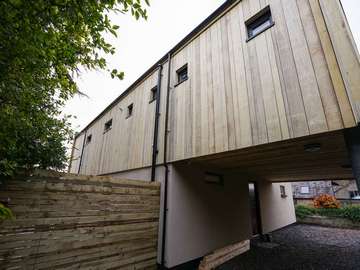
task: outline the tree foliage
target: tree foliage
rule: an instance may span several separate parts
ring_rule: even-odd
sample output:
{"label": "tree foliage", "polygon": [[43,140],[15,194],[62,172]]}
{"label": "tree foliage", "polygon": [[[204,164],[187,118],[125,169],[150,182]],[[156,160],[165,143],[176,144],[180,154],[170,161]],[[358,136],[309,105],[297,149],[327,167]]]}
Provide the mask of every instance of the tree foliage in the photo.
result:
{"label": "tree foliage", "polygon": [[[116,36],[116,31],[119,27],[111,22],[109,18],[109,12],[128,13],[137,18],[148,18],[142,0],[24,0],[2,0],[0,4],[0,151],[0,175],[11,175],[17,167],[29,169],[35,167],[60,169],[66,167],[66,142],[71,138],[72,133],[67,116],[61,116],[61,110],[67,100],[79,91],[74,79],[79,73],[79,68],[91,69],[103,69],[108,71],[112,77],[123,78],[124,74],[116,70],[109,70],[103,55],[115,53],[115,48],[106,41],[103,34],[108,32]],[[148,6],[148,0],[144,0]]]}

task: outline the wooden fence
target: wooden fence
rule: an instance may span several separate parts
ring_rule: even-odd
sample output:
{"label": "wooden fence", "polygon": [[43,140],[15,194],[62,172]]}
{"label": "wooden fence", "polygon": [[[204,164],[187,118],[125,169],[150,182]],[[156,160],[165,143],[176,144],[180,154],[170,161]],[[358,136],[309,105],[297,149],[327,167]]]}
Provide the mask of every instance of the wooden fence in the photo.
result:
{"label": "wooden fence", "polygon": [[156,269],[158,223],[160,198],[160,184],[156,182],[151,183],[142,181],[114,179],[107,177],[80,176],[65,174],[63,175],[41,175],[24,178],[19,178],[3,183],[0,189],[0,201],[6,201],[16,216],[14,220],[0,221],[0,269]]}

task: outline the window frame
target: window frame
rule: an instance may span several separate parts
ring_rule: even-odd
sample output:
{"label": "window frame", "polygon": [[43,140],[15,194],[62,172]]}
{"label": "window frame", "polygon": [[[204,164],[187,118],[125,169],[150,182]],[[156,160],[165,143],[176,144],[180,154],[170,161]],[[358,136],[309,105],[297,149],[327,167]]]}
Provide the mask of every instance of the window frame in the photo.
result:
{"label": "window frame", "polygon": [[91,143],[92,139],[92,134],[90,134],[86,136],[86,140],[85,145],[87,145]]}
{"label": "window frame", "polygon": [[149,103],[150,103],[154,102],[157,98],[158,87],[157,85],[153,87],[150,89],[150,98]]}
{"label": "window frame", "polygon": [[104,127],[104,132],[102,133],[105,133],[111,130],[112,128],[112,117],[111,119],[105,122]]}
{"label": "window frame", "polygon": [[[310,194],[310,190],[309,186],[301,186],[300,189],[300,193],[303,194]],[[303,188],[307,189],[307,192],[303,192]]]}
{"label": "window frame", "polygon": [[[183,65],[183,66],[176,70],[177,80],[177,82],[174,87],[175,87],[188,80],[189,77],[188,72],[188,65],[187,63]],[[180,80],[181,76],[180,78],[182,72],[183,72],[186,71],[186,78]]]}
{"label": "window frame", "polygon": [[[245,24],[247,32],[247,37],[246,42],[248,42],[262,33],[275,25],[275,23],[272,16],[271,10],[269,5],[268,5],[253,16],[247,20],[246,19]],[[257,33],[250,36],[250,29],[255,29],[260,26],[269,20],[270,24]],[[266,20],[263,19],[266,18]]]}
{"label": "window frame", "polygon": [[126,119],[130,118],[133,114],[134,110],[134,103],[132,103],[128,105],[127,108],[127,114]]}

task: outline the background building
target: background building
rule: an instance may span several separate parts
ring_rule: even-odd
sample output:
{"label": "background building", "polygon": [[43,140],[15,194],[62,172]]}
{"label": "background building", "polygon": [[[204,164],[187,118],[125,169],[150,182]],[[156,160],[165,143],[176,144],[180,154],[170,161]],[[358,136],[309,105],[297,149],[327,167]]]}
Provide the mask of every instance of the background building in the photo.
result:
{"label": "background building", "polygon": [[296,182],[292,183],[293,198],[296,204],[311,204],[314,197],[318,196],[322,194],[329,194],[334,196],[344,204],[360,204],[360,196],[355,180],[329,180],[327,181],[316,181]]}

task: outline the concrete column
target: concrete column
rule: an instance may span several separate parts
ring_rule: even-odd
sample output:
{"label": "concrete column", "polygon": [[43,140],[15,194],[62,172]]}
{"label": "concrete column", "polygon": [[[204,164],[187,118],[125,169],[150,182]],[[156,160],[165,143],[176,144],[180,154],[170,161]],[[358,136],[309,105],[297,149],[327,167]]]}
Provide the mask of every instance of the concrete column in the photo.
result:
{"label": "concrete column", "polygon": [[360,126],[357,126],[357,127],[345,130],[344,134],[345,136],[346,143],[349,151],[351,161],[352,169],[353,174],[357,184],[358,190],[360,190]]}

